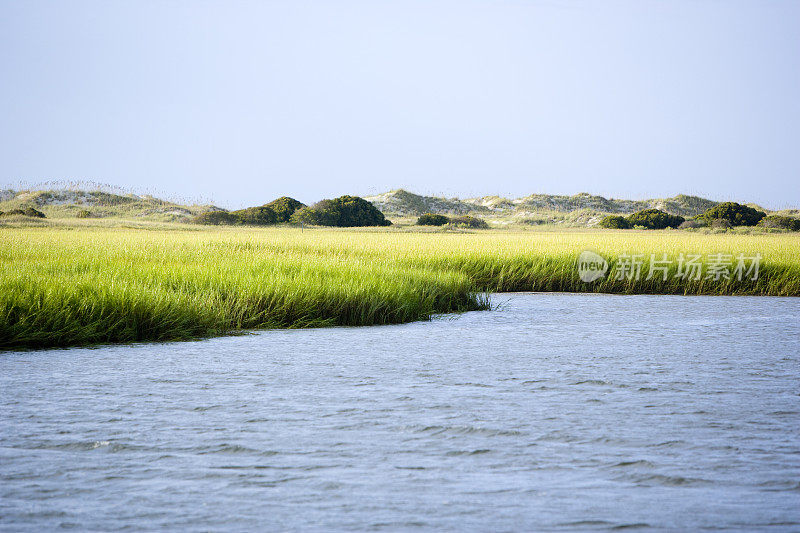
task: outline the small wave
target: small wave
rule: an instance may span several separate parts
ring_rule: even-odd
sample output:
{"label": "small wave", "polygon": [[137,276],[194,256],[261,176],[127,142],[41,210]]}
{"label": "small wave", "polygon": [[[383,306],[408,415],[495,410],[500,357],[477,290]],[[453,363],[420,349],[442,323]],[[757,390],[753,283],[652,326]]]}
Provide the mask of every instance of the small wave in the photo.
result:
{"label": "small wave", "polygon": [[679,440],[671,440],[669,441],[665,441],[660,443],[647,445],[650,447],[664,447],[664,448],[681,446],[686,444],[685,441]]}
{"label": "small wave", "polygon": [[33,449],[54,450],[88,451],[94,450],[102,448],[106,448],[111,446],[111,441],[86,441],[62,443],[46,443],[32,446]]}
{"label": "small wave", "polygon": [[417,426],[409,428],[416,433],[428,433],[434,435],[469,435],[474,434],[492,436],[519,436],[524,434],[522,432],[514,430],[503,430],[471,426],[467,425],[463,426],[447,426],[436,425],[432,426]]}
{"label": "small wave", "polygon": [[223,406],[218,404],[217,405],[203,406],[198,406],[191,409],[192,411],[199,412],[203,412],[215,409],[222,408]]}
{"label": "small wave", "polygon": [[605,386],[609,386],[613,384],[602,380],[583,380],[585,381],[581,381],[573,383],[572,385],[590,385]]}
{"label": "small wave", "polygon": [[650,486],[653,485],[681,487],[686,486],[695,486],[708,484],[710,481],[704,479],[694,478],[688,478],[680,476],[674,476],[659,474],[651,474],[649,475],[637,476],[632,479],[638,485]]}
{"label": "small wave", "polygon": [[578,527],[597,527],[612,526],[611,522],[600,520],[580,520],[578,521],[568,522],[557,524],[558,527],[567,527],[571,528]]}
{"label": "small wave", "polygon": [[795,492],[800,491],[800,483],[793,480],[786,480],[784,481],[770,481],[761,483],[757,485],[767,492]]}
{"label": "small wave", "polygon": [[444,454],[447,456],[467,456],[480,455],[488,453],[492,453],[490,449],[479,449],[475,450],[465,450],[451,451]]}
{"label": "small wave", "polygon": [[256,454],[262,453],[257,450],[236,444],[225,443],[209,448],[204,448],[196,452],[201,455],[210,454],[235,454],[239,453]]}
{"label": "small wave", "polygon": [[609,529],[615,530],[632,529],[640,529],[651,528],[652,526],[646,523],[632,523],[630,524],[623,524],[615,525]]}
{"label": "small wave", "polygon": [[645,460],[636,460],[634,461],[625,461],[614,464],[611,468],[619,468],[640,467],[644,467],[651,468],[656,466],[652,462]]}
{"label": "small wave", "polygon": [[552,431],[537,438],[536,441],[543,441],[566,442],[574,442],[580,440],[577,436],[560,431]]}

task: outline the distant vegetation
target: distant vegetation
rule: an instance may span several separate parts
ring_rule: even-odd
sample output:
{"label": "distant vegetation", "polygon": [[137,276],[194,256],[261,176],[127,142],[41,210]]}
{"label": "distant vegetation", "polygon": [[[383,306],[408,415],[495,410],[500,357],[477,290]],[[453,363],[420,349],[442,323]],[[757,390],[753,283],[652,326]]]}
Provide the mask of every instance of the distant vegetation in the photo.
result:
{"label": "distant vegetation", "polygon": [[449,217],[437,214],[428,213],[419,217],[416,224],[426,226],[448,226],[456,228],[488,229],[489,225],[486,221],[480,218],[466,215],[461,216]]}
{"label": "distant vegetation", "polygon": [[604,218],[600,221],[599,226],[604,228],[615,229],[628,229],[632,228],[655,229],[676,228],[682,224],[685,219],[678,215],[673,215],[657,209],[645,209],[624,217],[617,215],[611,215]]}
{"label": "distant vegetation", "polygon": [[450,218],[449,224],[455,227],[459,227],[475,229],[488,229],[489,227],[488,223],[484,220],[480,218],[471,216],[458,216]]}
{"label": "distant vegetation", "polygon": [[726,202],[714,206],[690,220],[685,220],[682,216],[674,215],[655,209],[646,209],[624,217],[619,215],[610,215],[603,218],[598,225],[603,228],[616,229],[627,229],[634,228],[657,229],[672,228],[689,229],[707,227],[717,230],[723,230],[739,226],[758,226],[764,228],[794,231],[800,231],[800,220],[794,217],[782,215],[770,215],[751,207],[733,202]]}
{"label": "distant vegetation", "polygon": [[793,231],[800,231],[800,221],[799,219],[787,216],[775,215],[769,215],[758,221],[758,226],[767,228],[782,229]]}
{"label": "distant vegetation", "polygon": [[277,214],[271,208],[264,205],[265,206],[251,207],[230,212],[235,216],[238,223],[246,225],[270,225],[278,222]]}
{"label": "distant vegetation", "polygon": [[83,212],[89,211],[91,218],[113,218],[173,222],[187,221],[197,214],[216,209],[212,206],[183,205],[144,195],[143,196],[123,193],[118,194],[97,190],[93,191],[73,190],[26,190],[20,191],[0,190],[0,211],[7,212],[14,209],[25,209],[32,208],[43,213],[50,219],[69,218],[84,218]]}
{"label": "distant vegetation", "polygon": [[755,226],[767,214],[754,208],[733,202],[725,202],[707,210],[701,215],[697,217],[712,225],[714,221],[725,221],[731,226]]}
{"label": "distant vegetation", "polygon": [[612,229],[630,229],[631,225],[626,217],[618,215],[610,215],[602,219],[598,225],[603,228]]}
{"label": "distant vegetation", "polygon": [[288,221],[297,209],[305,205],[290,197],[281,197],[265,205],[232,211],[218,210],[201,213],[192,218],[193,223],[208,225],[242,225],[265,226]]}
{"label": "distant vegetation", "polygon": [[289,222],[294,213],[299,209],[307,206],[299,201],[290,197],[283,196],[265,205],[275,212],[277,219],[279,223]]}
{"label": "distant vegetation", "polygon": [[300,202],[288,197],[282,197],[266,205],[229,212],[221,211],[202,213],[194,217],[193,221],[200,224],[213,225],[233,224],[250,225],[270,225],[282,222],[300,223],[321,226],[347,227],[386,226],[392,224],[372,204],[361,198],[350,196],[343,196],[329,200],[324,200],[312,206],[306,206]]}
{"label": "distant vegetation", "polygon": [[[325,200],[309,208],[295,199],[285,196],[260,206],[230,211],[211,205],[185,205],[148,196],[103,190],[87,191],[71,190],[0,190],[0,211],[8,213],[34,209],[52,219],[72,219],[77,218],[142,220],[164,222],[192,222],[215,225],[265,225],[302,222],[306,224],[355,226],[386,224],[388,217],[400,225],[414,224],[419,217],[427,214],[447,217],[450,227],[484,228],[483,223],[507,228],[537,225],[552,225],[566,227],[602,227],[625,228],[633,214],[654,210],[687,219],[677,227],[682,229],[707,227],[714,230],[743,225],[756,225],[764,230],[788,230],[800,214],[798,210],[769,212],[754,205],[741,205],[730,202],[720,203],[694,196],[678,195],[672,198],[643,200],[616,199],[583,193],[570,196],[537,194],[515,199],[493,196],[465,199],[424,196],[401,190],[363,198],[384,214],[382,220],[373,212],[356,213],[339,205],[330,205],[340,199]],[[661,221],[651,216],[630,224],[640,227],[661,227]],[[756,224],[759,213],[792,218],[780,223],[774,220]]]}
{"label": "distant vegetation", "polygon": [[642,227],[648,229],[655,229],[676,228],[685,221],[684,217],[677,215],[672,215],[658,209],[646,209],[632,214],[628,217],[628,221],[632,227]]}
{"label": "distant vegetation", "polygon": [[323,200],[312,206],[299,209],[293,216],[293,221],[314,225],[324,226],[343,227],[388,226],[392,223],[371,203],[361,198],[352,196],[342,196],[334,199]]}
{"label": "distant vegetation", "polygon": [[442,215],[430,213],[426,213],[418,218],[416,224],[424,226],[442,226],[450,222],[449,217]]}
{"label": "distant vegetation", "polygon": [[29,207],[24,209],[13,209],[4,212],[0,210],[0,216],[23,216],[37,218],[46,218],[45,214],[33,208]]}
{"label": "distant vegetation", "polygon": [[221,210],[219,211],[211,211],[199,214],[194,217],[192,221],[197,224],[210,225],[233,225],[239,223],[239,217],[227,211]]}
{"label": "distant vegetation", "polygon": [[553,214],[554,218],[561,219],[560,214],[582,211],[601,213],[605,215],[616,214],[625,215],[646,209],[659,209],[671,214],[689,217],[699,214],[716,205],[714,201],[694,196],[678,195],[672,198],[640,200],[608,199],[601,196],[582,193],[571,196],[539,194],[534,194],[521,198],[511,199],[494,196],[487,196],[467,199],[445,198],[419,195],[401,189],[377,195],[365,197],[387,215],[404,217],[409,216],[419,216],[426,213],[449,215],[462,215],[529,218],[536,214]]}

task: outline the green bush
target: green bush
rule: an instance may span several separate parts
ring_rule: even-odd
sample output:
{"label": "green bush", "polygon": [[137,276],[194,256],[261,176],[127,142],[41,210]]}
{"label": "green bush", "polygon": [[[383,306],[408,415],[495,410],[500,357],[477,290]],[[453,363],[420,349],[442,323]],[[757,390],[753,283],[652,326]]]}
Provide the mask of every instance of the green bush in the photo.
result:
{"label": "green bush", "polygon": [[5,212],[0,212],[0,216],[11,216],[18,215],[31,217],[38,218],[46,218],[44,213],[35,209],[30,207],[23,209],[13,209],[9,211]]}
{"label": "green bush", "polygon": [[792,217],[780,215],[768,215],[760,220],[757,225],[763,227],[768,228],[785,229],[791,231],[800,231],[800,220]]}
{"label": "green bush", "polygon": [[239,222],[239,217],[227,211],[212,211],[201,213],[192,218],[192,222],[205,225],[232,225]]}
{"label": "green bush", "polygon": [[295,212],[292,218],[293,221],[315,225],[343,227],[386,226],[392,225],[373,204],[359,197],[349,196],[342,196],[338,198],[322,200],[313,206],[301,208]]}
{"label": "green bush", "polygon": [[417,225],[434,226],[443,226],[449,222],[449,218],[443,215],[430,213],[426,213],[419,217],[416,223]]}
{"label": "green bush", "polygon": [[458,227],[464,227],[474,229],[488,229],[489,227],[488,223],[484,220],[479,217],[466,216],[462,216],[454,217],[450,219],[450,225]]}
{"label": "green bush", "polygon": [[290,221],[293,214],[299,209],[307,206],[299,201],[290,197],[284,196],[267,203],[266,206],[274,211],[277,217],[277,222],[281,223]]}
{"label": "green bush", "polygon": [[753,226],[766,216],[766,213],[762,212],[750,207],[734,202],[725,202],[709,209],[697,218],[703,218],[707,223],[712,224],[714,220],[726,220],[732,226]]}
{"label": "green bush", "polygon": [[231,212],[231,214],[237,217],[237,223],[248,225],[268,225],[278,223],[278,218],[275,212],[270,208],[266,206],[259,206],[257,207],[251,207]]}
{"label": "green bush", "polygon": [[669,227],[676,228],[686,220],[682,216],[670,214],[658,209],[645,209],[632,214],[627,217],[628,223],[632,226],[640,226],[646,229],[664,229]]}
{"label": "green bush", "polygon": [[91,218],[92,215],[90,211],[83,209],[76,211],[76,218]]}
{"label": "green bush", "polygon": [[631,225],[625,217],[617,215],[612,215],[604,217],[599,223],[600,228],[616,229],[630,229]]}

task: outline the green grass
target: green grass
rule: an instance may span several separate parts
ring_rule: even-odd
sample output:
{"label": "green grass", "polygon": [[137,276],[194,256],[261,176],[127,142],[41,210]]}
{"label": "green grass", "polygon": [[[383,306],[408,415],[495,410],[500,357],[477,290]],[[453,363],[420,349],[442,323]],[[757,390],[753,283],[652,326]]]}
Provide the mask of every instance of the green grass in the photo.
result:
{"label": "green grass", "polygon": [[[441,233],[414,233],[390,228],[378,230],[337,230],[282,228],[250,229],[240,228],[206,229],[156,226],[145,229],[100,227],[89,223],[48,227],[0,228],[0,348],[27,348],[141,341],[167,341],[225,334],[245,329],[387,324],[426,319],[437,313],[487,309],[486,291],[582,291],[618,293],[800,295],[800,238],[791,234],[748,235],[678,232],[580,231]],[[579,281],[574,263],[581,250],[589,248],[599,252],[613,262],[620,253],[657,254],[699,253],[762,254],[759,280],[686,281],[674,278],[674,264],[669,279],[614,280],[612,275],[590,285]]]}

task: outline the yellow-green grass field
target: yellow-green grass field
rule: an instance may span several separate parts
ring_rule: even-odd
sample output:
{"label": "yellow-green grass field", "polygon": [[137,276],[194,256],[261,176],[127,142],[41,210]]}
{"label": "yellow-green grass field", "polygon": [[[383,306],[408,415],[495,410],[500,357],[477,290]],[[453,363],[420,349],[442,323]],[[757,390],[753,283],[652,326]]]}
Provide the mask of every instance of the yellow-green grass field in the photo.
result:
{"label": "yellow-green grass field", "polygon": [[[488,292],[519,291],[603,292],[629,294],[712,294],[800,296],[800,238],[795,234],[707,234],[682,231],[625,231],[603,230],[435,232],[411,232],[398,229],[201,228],[185,226],[109,227],[65,224],[42,227],[0,227],[0,348],[9,349],[140,341],[168,341],[226,334],[246,329],[388,324],[427,319],[438,313],[488,309]],[[679,255],[698,254],[707,268],[720,252],[730,277],[690,279],[676,277]],[[584,249],[597,251],[611,263],[607,276],[588,284],[579,279],[575,260]],[[639,254],[643,262],[641,277],[615,279],[624,254]],[[758,277],[753,281],[752,271],[738,280],[735,271],[738,255],[748,258],[761,254]],[[665,281],[661,270],[648,280],[650,255],[671,260]]]}

